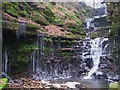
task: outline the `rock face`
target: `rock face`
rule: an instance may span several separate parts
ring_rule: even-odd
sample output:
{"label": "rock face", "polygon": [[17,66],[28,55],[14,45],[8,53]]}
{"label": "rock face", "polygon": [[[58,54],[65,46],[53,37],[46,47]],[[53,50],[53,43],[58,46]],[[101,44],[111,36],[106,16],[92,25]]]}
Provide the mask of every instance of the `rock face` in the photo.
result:
{"label": "rock face", "polygon": [[[92,16],[93,9],[88,6],[84,3],[52,3],[34,2],[5,2],[7,3],[3,3],[2,7],[3,7],[2,11],[3,15],[3,29],[17,30],[19,26],[19,22],[26,22],[26,25],[28,29],[34,29],[32,30],[40,29],[39,31],[47,32],[47,34],[51,34],[48,29],[48,32],[45,27],[50,26],[48,25],[53,25],[59,28],[61,28],[63,29],[59,31],[64,32],[62,33],[60,35],[65,33],[65,35],[63,36],[70,37],[75,37],[80,38],[80,36],[78,36],[78,34],[82,36],[83,34],[84,36],[84,31],[83,31],[81,26],[82,22],[82,20],[85,20],[87,16]],[[55,31],[56,32],[54,28],[53,31]],[[66,33],[67,32],[68,32],[70,33]],[[54,35],[53,33],[52,35]]]}

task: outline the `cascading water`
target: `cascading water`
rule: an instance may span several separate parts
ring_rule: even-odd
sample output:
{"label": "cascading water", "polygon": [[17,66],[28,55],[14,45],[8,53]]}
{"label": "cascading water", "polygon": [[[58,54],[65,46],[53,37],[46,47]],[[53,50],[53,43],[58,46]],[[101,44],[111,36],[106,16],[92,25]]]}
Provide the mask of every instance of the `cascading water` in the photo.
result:
{"label": "cascading water", "polygon": [[[108,46],[108,38],[97,38],[93,39],[89,39],[87,42],[87,43],[90,42],[89,45],[90,43],[90,49],[87,44],[84,44],[83,48],[84,46],[84,50],[86,48],[88,49],[82,53],[84,54],[82,55],[83,59],[90,58],[92,58],[93,64],[93,66],[88,73],[87,76],[84,77],[84,79],[92,79],[91,75],[92,76],[95,72],[96,73],[99,67],[100,62],[100,58],[101,56],[105,56],[107,54],[102,52],[105,52],[107,50],[105,50]],[[89,52],[90,50],[90,54]]]}
{"label": "cascading water", "polygon": [[87,20],[86,18],[87,29],[89,29],[91,25],[92,18],[88,18]]}
{"label": "cascading water", "polygon": [[7,50],[5,50],[3,54],[3,58],[4,56],[3,61],[3,72],[7,74],[9,65],[8,66],[9,59]]}
{"label": "cascading water", "polygon": [[26,36],[25,35],[26,31],[26,23],[24,22],[19,22],[19,27],[17,31],[16,29],[16,34],[18,41],[20,37],[22,35]]}
{"label": "cascading water", "polygon": [[107,6],[104,2],[105,12],[104,12],[106,16],[107,12]]}
{"label": "cascading water", "polygon": [[91,76],[97,71],[99,63],[100,63],[100,57],[102,54],[101,42],[99,41],[101,41],[100,38],[96,38],[96,39],[91,40],[91,55],[93,62],[93,66],[90,71],[89,71],[87,76],[83,78],[86,79],[91,79]]}
{"label": "cascading water", "polygon": [[[84,59],[88,58],[92,58],[93,64],[93,66],[88,73],[87,76],[84,77],[84,79],[90,79],[93,77],[91,77],[95,72],[96,74],[97,69],[98,70],[100,62],[100,58],[103,54],[104,57],[106,55],[105,50],[109,45],[108,44],[108,38],[100,38],[90,39],[90,33],[89,29],[91,24],[91,21],[95,18],[91,19],[93,18],[88,18],[86,21],[87,26],[86,39],[86,40],[83,45],[84,49],[85,49],[86,46],[87,50],[88,51],[83,52],[82,57]],[[106,9],[105,10],[105,14],[107,14]]]}

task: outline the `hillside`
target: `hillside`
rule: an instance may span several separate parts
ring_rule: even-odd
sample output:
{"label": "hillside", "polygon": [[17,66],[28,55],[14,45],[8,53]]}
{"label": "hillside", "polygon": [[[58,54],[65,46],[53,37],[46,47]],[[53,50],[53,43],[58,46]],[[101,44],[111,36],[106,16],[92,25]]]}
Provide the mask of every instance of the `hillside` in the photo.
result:
{"label": "hillside", "polygon": [[93,12],[93,9],[82,2],[78,3],[68,3],[70,2],[64,3],[57,3],[53,2],[49,3],[37,2],[7,2],[2,4],[3,9],[2,13],[3,17],[3,29],[16,30],[18,30],[19,26],[19,22],[26,22],[26,24],[27,30],[32,31],[30,30],[35,30],[38,32],[46,33],[46,34],[50,35],[61,36],[69,38],[83,38],[85,35],[84,31],[82,29],[82,23],[87,17],[91,17]]}

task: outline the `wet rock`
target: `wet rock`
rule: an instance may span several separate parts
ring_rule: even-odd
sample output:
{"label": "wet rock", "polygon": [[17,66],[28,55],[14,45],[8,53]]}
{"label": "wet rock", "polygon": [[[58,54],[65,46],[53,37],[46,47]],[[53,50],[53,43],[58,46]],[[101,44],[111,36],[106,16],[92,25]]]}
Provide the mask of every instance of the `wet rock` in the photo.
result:
{"label": "wet rock", "polygon": [[108,81],[119,81],[120,79],[120,75],[115,75],[111,76],[107,76]]}
{"label": "wet rock", "polygon": [[92,68],[93,64],[93,62],[92,58],[86,58],[85,62],[87,67]]}
{"label": "wet rock", "polygon": [[107,79],[107,74],[102,72],[99,72],[99,71],[95,73],[92,75],[96,78],[101,79]]}

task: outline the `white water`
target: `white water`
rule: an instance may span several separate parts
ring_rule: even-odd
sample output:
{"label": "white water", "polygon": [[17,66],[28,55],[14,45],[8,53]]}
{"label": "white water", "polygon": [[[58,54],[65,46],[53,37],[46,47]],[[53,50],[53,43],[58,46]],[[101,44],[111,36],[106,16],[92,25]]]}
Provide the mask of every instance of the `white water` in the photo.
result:
{"label": "white water", "polygon": [[8,65],[8,54],[6,50],[5,53],[5,62],[4,66],[5,64],[4,69],[5,67],[4,73],[7,73],[8,69],[7,67]]}
{"label": "white water", "polygon": [[108,44],[106,44],[103,48],[102,45],[105,41],[108,41],[108,38],[96,38],[92,40],[91,41],[91,45],[90,43],[91,47],[90,49],[91,53],[91,57],[93,61],[93,66],[88,73],[87,76],[84,77],[84,79],[92,79],[91,75],[92,76],[95,72],[96,73],[99,67],[100,61],[100,57],[103,56],[104,49],[107,48]]}
{"label": "white water", "polygon": [[98,69],[100,61],[100,57],[102,54],[101,40],[100,38],[96,38],[96,39],[91,40],[91,55],[93,62],[93,66],[90,71],[89,71],[87,76],[84,77],[84,79],[91,79],[91,77]]}
{"label": "white water", "polygon": [[[92,40],[91,38],[90,40],[90,34],[88,33],[86,33],[86,39],[89,39],[90,45],[91,46],[90,51],[91,55],[84,56],[85,53],[83,53],[82,57],[83,55],[83,59],[88,58],[90,58],[91,57],[93,61],[93,66],[88,73],[87,76],[84,77],[84,79],[92,79],[91,75],[92,76],[95,72],[96,73],[99,67],[100,61],[100,57],[105,55],[103,55],[103,51],[106,51],[104,50],[108,47],[108,43],[107,45],[106,43],[104,47],[102,47],[103,42],[108,41],[108,38],[96,38]],[[104,4],[105,8],[105,10],[104,15],[100,16],[95,16],[92,18],[90,18],[86,19],[87,29],[89,29],[91,25],[91,21],[95,18],[98,18],[106,16],[107,14],[106,4]],[[85,44],[84,45],[85,47]]]}
{"label": "white water", "polygon": [[86,19],[87,28],[88,30],[91,25],[92,18],[88,18],[89,19]]}

